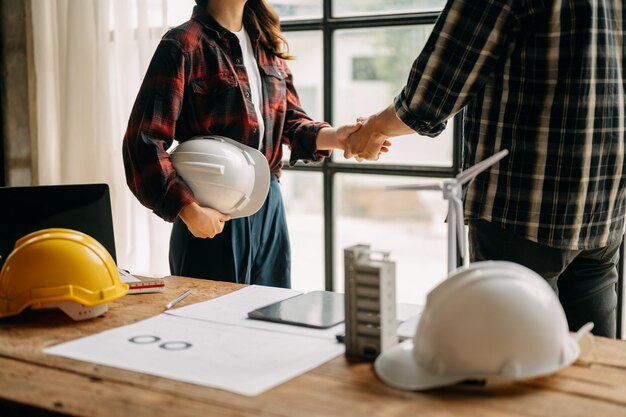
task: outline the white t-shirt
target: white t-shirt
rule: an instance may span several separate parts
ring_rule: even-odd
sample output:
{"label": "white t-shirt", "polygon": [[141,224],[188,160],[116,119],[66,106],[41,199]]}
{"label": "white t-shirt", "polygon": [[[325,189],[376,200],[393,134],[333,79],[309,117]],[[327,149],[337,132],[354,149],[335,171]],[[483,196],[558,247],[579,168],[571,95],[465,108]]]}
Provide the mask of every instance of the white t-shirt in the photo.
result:
{"label": "white t-shirt", "polygon": [[239,40],[243,56],[243,61],[248,75],[251,92],[251,98],[259,123],[259,149],[262,149],[264,134],[264,123],[262,111],[262,105],[263,101],[262,94],[262,85],[261,78],[257,63],[254,54],[249,36],[243,27],[239,32],[233,32]]}

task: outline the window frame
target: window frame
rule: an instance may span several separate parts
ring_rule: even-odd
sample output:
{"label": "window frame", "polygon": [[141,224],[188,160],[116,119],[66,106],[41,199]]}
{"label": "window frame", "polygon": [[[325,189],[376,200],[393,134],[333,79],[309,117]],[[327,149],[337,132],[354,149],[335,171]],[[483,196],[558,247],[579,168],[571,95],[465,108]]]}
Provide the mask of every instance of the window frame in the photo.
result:
{"label": "window frame", "polygon": [[[285,166],[284,171],[322,172],[323,184],[324,260],[324,282],[325,290],[334,291],[335,243],[335,203],[334,198],[335,174],[342,173],[438,178],[447,178],[455,176],[461,170],[462,120],[460,113],[454,118],[452,153],[452,165],[447,167],[417,165],[383,164],[361,164],[354,162],[335,162],[328,158],[319,164],[307,164],[299,163],[292,167]],[[322,18],[292,18],[281,20],[281,30],[285,32],[322,31],[323,69],[323,119],[333,125],[333,70],[334,66],[333,49],[333,39],[336,30],[346,29],[380,28],[389,27],[425,25],[433,25],[441,12],[429,10],[422,12],[391,14],[384,13],[367,15],[333,17],[332,12],[332,0],[322,0],[323,8]]]}

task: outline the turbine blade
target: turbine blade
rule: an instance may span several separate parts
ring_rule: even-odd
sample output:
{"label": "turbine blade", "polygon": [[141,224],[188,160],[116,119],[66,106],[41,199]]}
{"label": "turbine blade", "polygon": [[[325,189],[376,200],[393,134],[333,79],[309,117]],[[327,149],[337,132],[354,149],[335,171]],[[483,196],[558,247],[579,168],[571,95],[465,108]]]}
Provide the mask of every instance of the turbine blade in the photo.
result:
{"label": "turbine blade", "polygon": [[460,184],[464,184],[476,177],[479,174],[484,171],[504,157],[509,154],[508,150],[504,149],[488,158],[481,161],[469,168],[459,173],[455,178]]}
{"label": "turbine blade", "polygon": [[420,190],[441,191],[443,187],[439,184],[412,184],[414,185],[410,185],[388,186],[384,188],[387,190]]}

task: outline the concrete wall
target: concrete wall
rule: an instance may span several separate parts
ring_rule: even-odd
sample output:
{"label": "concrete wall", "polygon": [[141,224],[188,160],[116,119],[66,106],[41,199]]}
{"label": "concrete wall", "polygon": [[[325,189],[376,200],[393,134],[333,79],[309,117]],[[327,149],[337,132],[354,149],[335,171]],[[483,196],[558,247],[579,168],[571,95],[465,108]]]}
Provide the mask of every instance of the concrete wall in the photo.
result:
{"label": "concrete wall", "polygon": [[1,0],[0,8],[0,119],[2,146],[0,156],[3,162],[3,179],[4,185],[16,186],[21,185],[30,185],[37,182],[35,166],[36,157],[35,134],[36,130],[34,112],[34,75],[31,55],[32,36],[30,13],[30,0]]}

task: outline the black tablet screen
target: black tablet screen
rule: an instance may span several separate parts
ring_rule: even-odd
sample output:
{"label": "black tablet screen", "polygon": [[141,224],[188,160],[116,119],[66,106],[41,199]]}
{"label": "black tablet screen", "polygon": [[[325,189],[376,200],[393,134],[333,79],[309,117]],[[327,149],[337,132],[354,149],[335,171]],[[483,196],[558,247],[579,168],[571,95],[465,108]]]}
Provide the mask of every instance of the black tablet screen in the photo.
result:
{"label": "black tablet screen", "polygon": [[344,321],[344,295],[339,293],[324,291],[314,291],[302,294],[254,310],[248,313],[248,317],[256,319],[295,325],[316,328],[329,328]]}

